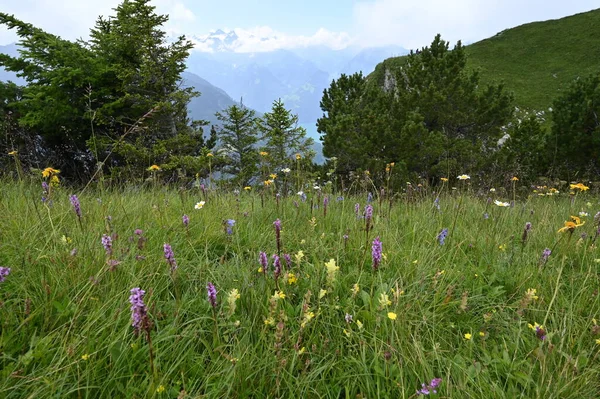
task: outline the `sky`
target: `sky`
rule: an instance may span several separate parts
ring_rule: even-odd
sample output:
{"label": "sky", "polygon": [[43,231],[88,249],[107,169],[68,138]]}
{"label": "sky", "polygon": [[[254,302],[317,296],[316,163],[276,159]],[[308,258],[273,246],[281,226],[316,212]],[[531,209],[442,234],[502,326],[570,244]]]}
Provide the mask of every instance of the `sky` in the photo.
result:
{"label": "sky", "polygon": [[[292,48],[320,45],[338,49],[348,46],[373,47],[396,45],[408,49],[415,49],[429,44],[438,32],[443,39],[453,43],[460,39],[465,43],[471,43],[494,35],[502,30],[530,22],[559,18],[600,7],[599,0],[331,0],[152,0],[159,13],[169,14],[170,19],[165,28],[170,34],[203,37],[215,29],[235,30],[241,38],[237,51],[248,52],[267,51],[279,48]],[[87,38],[89,30],[99,15],[108,16],[122,0],[0,0],[0,10],[66,39]],[[15,42],[17,38],[12,32],[0,25],[0,45]],[[208,50],[199,45],[198,51]]]}

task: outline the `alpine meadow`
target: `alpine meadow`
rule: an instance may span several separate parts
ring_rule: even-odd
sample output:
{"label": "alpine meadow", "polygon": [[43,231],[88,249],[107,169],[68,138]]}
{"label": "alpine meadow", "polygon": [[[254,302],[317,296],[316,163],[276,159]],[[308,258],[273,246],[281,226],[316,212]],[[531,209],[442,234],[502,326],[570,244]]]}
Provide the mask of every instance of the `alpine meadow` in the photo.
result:
{"label": "alpine meadow", "polygon": [[[0,26],[19,38],[0,52],[0,398],[293,398],[599,398],[600,389],[600,178],[600,9],[507,29],[492,37],[466,45],[435,35],[426,46],[374,62],[370,71],[340,69],[329,75],[311,70],[345,56],[354,66],[381,52],[340,48],[328,54],[322,47],[255,51],[244,65],[239,36],[219,30],[204,38],[180,35],[160,9],[164,2],[124,0],[87,30],[89,35],[72,40],[34,25],[21,16],[0,12]],[[222,81],[251,82],[236,100],[191,66],[207,42],[215,45],[200,56]],[[302,68],[310,71],[310,82],[277,64],[287,57],[295,63],[307,52]],[[302,110],[319,106],[315,137],[306,130]],[[329,76],[311,105],[307,105],[321,76]],[[252,36],[253,43],[272,43]],[[265,94],[274,96],[263,108]]]}

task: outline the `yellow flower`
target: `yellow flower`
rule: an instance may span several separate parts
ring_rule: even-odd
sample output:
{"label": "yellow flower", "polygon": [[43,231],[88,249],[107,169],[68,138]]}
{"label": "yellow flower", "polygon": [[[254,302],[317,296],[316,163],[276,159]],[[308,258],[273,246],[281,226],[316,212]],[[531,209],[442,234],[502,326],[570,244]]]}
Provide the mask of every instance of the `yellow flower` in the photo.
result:
{"label": "yellow flower", "polygon": [[359,293],[360,289],[359,285],[356,283],[355,283],[352,288],[351,291],[353,296],[355,296]]}
{"label": "yellow flower", "polygon": [[568,231],[573,232],[577,226],[578,227],[579,227],[585,224],[585,221],[582,222],[580,218],[576,216],[571,216],[571,221],[565,221],[564,225],[565,226],[558,230],[558,232],[563,232]]}
{"label": "yellow flower", "polygon": [[263,268],[261,267],[259,267],[257,271],[259,273],[263,273]]}
{"label": "yellow flower", "polygon": [[258,155],[263,156],[268,156],[269,154],[268,152],[262,151],[258,153],[260,154]]}
{"label": "yellow flower", "polygon": [[511,181],[519,181],[518,177],[514,176],[511,178]]}
{"label": "yellow flower", "polygon": [[209,153],[206,154],[207,157],[214,157],[214,155],[213,154],[209,152]]}
{"label": "yellow flower", "polygon": [[60,181],[58,176],[54,175],[53,174],[50,178],[50,185],[54,187],[57,187],[59,185]]}
{"label": "yellow flower", "polygon": [[600,345],[600,339],[597,339],[595,340],[596,344]]}
{"label": "yellow flower", "polygon": [[336,273],[339,269],[339,268],[336,264],[335,259],[330,259],[330,261],[325,263],[325,264],[327,271],[327,280],[332,283],[335,279]]}
{"label": "yellow flower", "polygon": [[42,172],[42,177],[46,178],[60,173],[60,170],[53,169],[52,167],[46,167]]}
{"label": "yellow flower", "polygon": [[283,291],[275,291],[274,296],[273,294],[273,299],[277,300],[280,299],[285,299],[286,297],[286,296]]}
{"label": "yellow flower", "polygon": [[146,170],[151,171],[159,171],[162,169],[157,165],[155,164],[151,166]]}
{"label": "yellow flower", "polygon": [[447,182],[449,179],[445,177],[441,177],[440,180],[443,182]]}
{"label": "yellow flower", "polygon": [[245,191],[249,191],[253,188],[250,186],[245,186],[244,189]]}
{"label": "yellow flower", "polygon": [[236,306],[236,302],[240,297],[240,295],[238,289],[234,288],[229,293],[227,297],[227,300],[230,314],[233,315],[235,312]]}
{"label": "yellow flower", "polygon": [[465,333],[464,336],[465,339],[467,340],[471,340],[472,336],[473,335],[469,333]]}
{"label": "yellow flower", "polygon": [[507,247],[507,245],[506,244],[502,244],[498,247],[501,251],[505,251]]}
{"label": "yellow flower", "polygon": [[164,385],[161,384],[161,386],[160,384],[156,390],[157,393],[161,393],[165,391],[165,389]]}
{"label": "yellow flower", "polygon": [[577,189],[581,191],[586,191],[590,188],[581,183],[576,183],[578,184],[570,184],[570,188],[573,189]]}
{"label": "yellow flower", "polygon": [[528,323],[528,327],[533,330],[539,329],[538,328],[543,330],[543,326],[541,325],[536,322],[532,325],[533,324]]}
{"label": "yellow flower", "polygon": [[87,361],[89,359],[90,355],[86,353],[87,354],[83,354],[81,357],[82,360]]}
{"label": "yellow flower", "polygon": [[267,187],[271,185],[273,182],[273,180],[268,180],[264,181],[264,186],[268,186]]}
{"label": "yellow flower", "polygon": [[387,314],[388,318],[392,320],[396,320],[397,316],[397,314],[393,312],[388,312]]}
{"label": "yellow flower", "polygon": [[275,323],[274,319],[272,318],[274,317],[269,317],[264,320],[264,324],[270,326],[274,325]]}
{"label": "yellow flower", "polygon": [[310,311],[310,309],[306,309],[308,310],[304,313],[303,319],[301,323],[301,328],[304,328],[307,324],[307,323],[311,321],[315,316],[314,312]]}
{"label": "yellow flower", "polygon": [[17,151],[15,150],[11,151],[7,154],[10,155],[17,155]]}
{"label": "yellow flower", "polygon": [[319,299],[321,299],[327,294],[327,290],[323,289],[322,288],[319,292]]}
{"label": "yellow flower", "polygon": [[351,334],[350,331],[349,331],[345,329],[343,329],[343,333],[348,337],[350,337]]}
{"label": "yellow flower", "polygon": [[484,337],[485,336],[485,332],[481,331],[480,330],[479,335],[480,337]]}
{"label": "yellow flower", "polygon": [[362,331],[363,325],[363,324],[360,320],[356,320],[356,323],[360,331],[361,329]]}
{"label": "yellow flower", "polygon": [[288,273],[287,280],[287,281],[289,285],[293,284],[297,282],[297,278],[294,273]]}
{"label": "yellow flower", "polygon": [[305,353],[306,350],[305,347],[303,347],[299,350],[297,351],[298,355],[303,355],[301,354]]}
{"label": "yellow flower", "polygon": [[277,174],[273,173],[271,175],[270,173],[270,177],[273,181],[274,180],[277,178]]}
{"label": "yellow flower", "polygon": [[536,300],[539,298],[536,294],[536,289],[532,288],[529,288],[526,292],[526,296],[531,299]]}
{"label": "yellow flower", "polygon": [[390,305],[391,305],[391,301],[389,299],[387,294],[383,293],[380,294],[379,302],[382,307],[386,307]]}
{"label": "yellow flower", "polygon": [[459,180],[466,180],[470,179],[470,176],[465,174],[461,175],[457,177]]}
{"label": "yellow flower", "polygon": [[201,201],[197,203],[196,202],[195,209],[197,209],[198,210],[203,208],[205,204],[205,201]]}
{"label": "yellow flower", "polygon": [[304,254],[302,250],[299,250],[294,256],[297,263],[300,263],[304,256]]}

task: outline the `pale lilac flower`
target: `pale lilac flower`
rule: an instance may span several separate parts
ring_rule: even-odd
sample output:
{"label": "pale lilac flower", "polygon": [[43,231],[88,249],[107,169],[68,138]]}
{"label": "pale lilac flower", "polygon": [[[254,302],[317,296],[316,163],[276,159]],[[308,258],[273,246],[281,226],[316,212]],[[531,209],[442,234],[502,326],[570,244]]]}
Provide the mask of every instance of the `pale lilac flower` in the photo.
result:
{"label": "pale lilac flower", "polygon": [[372,245],[372,266],[373,270],[378,270],[378,268],[381,262],[382,258],[382,244],[378,236],[373,242]]}
{"label": "pale lilac flower", "polygon": [[545,248],[542,253],[542,255],[540,261],[542,264],[546,263],[548,259],[552,252],[549,248]]}
{"label": "pale lilac flower", "polygon": [[262,268],[263,273],[266,273],[268,268],[268,258],[266,253],[262,251],[261,251],[259,255],[259,261]]}
{"label": "pale lilac flower", "polygon": [[364,213],[365,217],[369,222],[372,218],[373,212],[373,207],[370,205],[366,205],[365,208]]}
{"label": "pale lilac flower", "polygon": [[437,389],[443,380],[440,378],[434,378],[429,384],[423,383],[421,389],[416,391],[417,395],[428,395],[431,393],[437,394]]}
{"label": "pale lilac flower", "polygon": [[145,291],[137,287],[130,290],[131,294],[129,298],[131,305],[131,312],[132,326],[134,327],[136,334],[140,332],[140,330],[147,328],[147,313],[146,306],[143,300],[145,293]]}
{"label": "pale lilac flower", "polygon": [[278,254],[281,250],[281,222],[279,219],[275,219],[277,220],[273,223],[275,229],[276,237],[276,241]]}
{"label": "pale lilac flower", "polygon": [[0,267],[0,283],[5,281],[5,278],[10,274],[11,270],[10,268],[6,267]]}
{"label": "pale lilac flower", "polygon": [[81,209],[80,206],[80,202],[77,196],[76,195],[72,195],[69,197],[75,213],[78,218],[81,219],[82,215]]}
{"label": "pale lilac flower", "polygon": [[345,321],[349,324],[350,322],[351,324],[353,320],[353,316],[350,314],[346,313],[345,317]]}
{"label": "pale lilac flower", "polygon": [[111,256],[112,254],[112,240],[111,236],[107,235],[108,234],[103,234],[102,239],[102,245],[103,245],[106,252],[107,256]]}
{"label": "pale lilac flower", "polygon": [[134,232],[135,235],[141,236],[143,234],[143,230],[139,229],[135,229]]}
{"label": "pale lilac flower", "polygon": [[182,217],[182,222],[185,228],[186,226],[186,229],[189,225],[190,219],[188,215],[186,214],[185,213]]}
{"label": "pale lilac flower", "polygon": [[287,269],[291,268],[292,264],[292,260],[290,254],[284,254],[283,256],[286,262],[286,266],[289,268]]}
{"label": "pale lilac flower", "polygon": [[214,285],[210,282],[208,282],[207,286],[207,290],[208,300],[213,309],[216,309],[217,303],[217,291]]}
{"label": "pale lilac flower", "polygon": [[439,242],[440,245],[444,245],[445,244],[445,240],[448,234],[448,230],[449,229],[445,228],[438,234],[437,238]]}
{"label": "pale lilac flower", "polygon": [[165,243],[163,247],[164,249],[164,254],[165,258],[170,266],[170,271],[173,272],[178,268],[174,255],[174,253],[170,245],[171,244]]}
{"label": "pale lilac flower", "polygon": [[359,218],[360,206],[360,204],[358,203],[356,203],[354,209],[356,217]]}
{"label": "pale lilac flower", "polygon": [[226,223],[226,233],[229,235],[233,234],[233,228],[235,224],[235,220],[231,219],[227,219],[225,225]]}
{"label": "pale lilac flower", "polygon": [[373,196],[371,192],[368,192],[367,199],[367,203],[369,203],[373,201]]}
{"label": "pale lilac flower", "polygon": [[279,277],[281,273],[281,266],[280,259],[278,255],[273,255],[274,271],[274,277],[276,281]]}

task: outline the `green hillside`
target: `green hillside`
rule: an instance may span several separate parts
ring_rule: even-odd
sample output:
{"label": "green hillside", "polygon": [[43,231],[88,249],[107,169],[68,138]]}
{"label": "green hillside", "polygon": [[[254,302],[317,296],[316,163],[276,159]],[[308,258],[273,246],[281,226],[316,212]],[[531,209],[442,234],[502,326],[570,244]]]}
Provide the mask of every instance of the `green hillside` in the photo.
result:
{"label": "green hillside", "polygon": [[[545,109],[551,106],[553,100],[578,76],[583,77],[600,70],[600,9],[555,20],[531,23],[503,31],[492,37],[464,47],[469,57],[469,67],[481,69],[481,83],[494,83],[503,81],[508,89],[514,92],[517,104],[522,107],[537,109]],[[404,62],[405,56],[388,59],[379,64],[371,76],[380,84],[383,82],[386,70],[393,69]]]}

